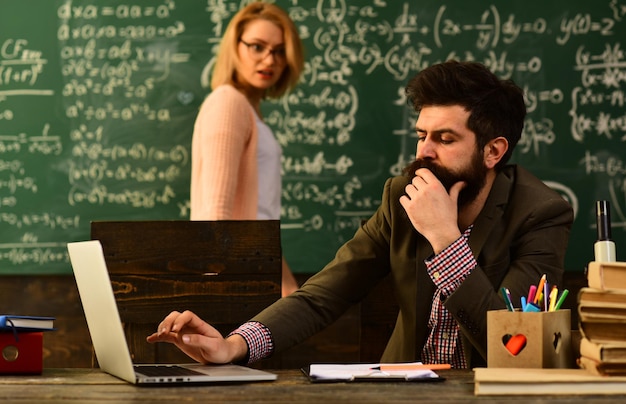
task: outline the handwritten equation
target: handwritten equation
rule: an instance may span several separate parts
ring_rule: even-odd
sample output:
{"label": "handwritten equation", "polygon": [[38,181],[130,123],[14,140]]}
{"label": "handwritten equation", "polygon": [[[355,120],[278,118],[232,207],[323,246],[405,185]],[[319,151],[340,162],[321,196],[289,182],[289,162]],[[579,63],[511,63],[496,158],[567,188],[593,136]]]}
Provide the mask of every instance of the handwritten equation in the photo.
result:
{"label": "handwritten equation", "polygon": [[[412,75],[432,64],[454,58],[481,62],[503,79],[511,79],[523,87],[528,114],[513,160],[530,169],[573,204],[578,219],[572,232],[589,231],[593,199],[608,198],[615,210],[615,228],[626,228],[626,187],[623,148],[626,141],[625,82],[626,0],[556,4],[535,0],[489,3],[454,0],[441,1],[335,0],[275,0],[294,20],[305,45],[305,68],[299,85],[288,96],[264,104],[263,116],[283,148],[282,229],[287,257],[297,271],[316,272],[379,205],[383,182],[389,176],[398,175],[415,156],[415,114],[407,104],[403,90]],[[90,220],[188,219],[189,204],[190,148],[195,114],[209,90],[210,72],[229,19],[249,0],[154,0],[63,1],[40,0],[41,18],[19,2],[10,3],[0,21],[0,263],[38,272],[44,264],[67,271],[63,242],[87,238]],[[306,253],[289,249],[299,241],[312,246]],[[579,189],[578,180],[595,189]],[[316,252],[317,243],[326,247]]]}

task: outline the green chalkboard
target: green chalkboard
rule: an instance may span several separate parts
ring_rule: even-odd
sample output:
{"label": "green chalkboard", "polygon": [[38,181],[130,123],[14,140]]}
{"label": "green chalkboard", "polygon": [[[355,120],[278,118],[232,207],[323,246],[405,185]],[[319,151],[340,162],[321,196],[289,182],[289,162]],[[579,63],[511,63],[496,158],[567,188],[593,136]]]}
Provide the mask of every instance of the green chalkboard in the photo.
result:
{"label": "green chalkboard", "polygon": [[[529,112],[523,137],[513,158],[569,199],[577,213],[566,262],[567,270],[579,271],[592,259],[595,236],[595,199],[608,199],[612,205],[613,235],[618,248],[618,259],[625,259],[619,249],[626,244],[626,115],[625,111],[626,61],[623,42],[626,37],[626,0],[557,2],[544,0],[504,1],[276,0],[295,20],[306,47],[306,68],[300,84],[292,94],[264,106],[264,114],[283,148],[283,207],[281,225],[284,253],[295,272],[318,272],[338,248],[377,207],[385,178],[397,174],[415,156],[414,113],[407,107],[402,91],[409,78],[426,66],[452,58],[483,62],[502,78],[511,78],[524,88]],[[188,219],[191,133],[198,106],[208,92],[209,74],[219,40],[229,19],[246,1],[202,0],[74,0],[0,0],[0,273],[35,274],[71,273],[64,244],[88,238],[92,220],[181,220]]]}

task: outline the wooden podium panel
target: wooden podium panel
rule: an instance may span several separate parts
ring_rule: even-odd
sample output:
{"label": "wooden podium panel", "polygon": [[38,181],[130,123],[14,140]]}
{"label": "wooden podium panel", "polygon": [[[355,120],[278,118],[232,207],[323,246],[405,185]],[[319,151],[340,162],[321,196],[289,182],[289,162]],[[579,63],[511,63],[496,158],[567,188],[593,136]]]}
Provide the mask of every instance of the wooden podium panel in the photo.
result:
{"label": "wooden podium panel", "polygon": [[171,311],[191,310],[222,332],[226,334],[281,297],[281,249],[279,221],[255,221],[100,221],[91,223],[91,238],[101,240],[112,284],[134,363],[174,362],[189,361],[178,349],[168,344],[148,344],[144,338],[156,329],[160,321]]}

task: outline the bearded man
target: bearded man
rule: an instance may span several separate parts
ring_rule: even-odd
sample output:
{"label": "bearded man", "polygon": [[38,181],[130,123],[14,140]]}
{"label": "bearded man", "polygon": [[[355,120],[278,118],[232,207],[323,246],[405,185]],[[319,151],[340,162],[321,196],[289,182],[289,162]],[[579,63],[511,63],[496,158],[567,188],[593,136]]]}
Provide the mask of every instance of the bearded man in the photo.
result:
{"label": "bearded man", "polygon": [[571,206],[560,196],[523,168],[507,163],[521,135],[526,112],[522,90],[510,80],[501,80],[480,63],[449,61],[423,69],[406,86],[406,95],[419,115],[416,124],[417,141],[416,160],[405,171],[407,175],[391,178],[385,183],[381,205],[374,214],[337,253],[334,259],[293,294],[281,299],[224,338],[211,326],[190,311],[170,313],[147,341],[173,343],[195,360],[206,363],[253,362],[299,343],[333,322],[351,306],[362,300],[379,281],[391,274],[399,310],[395,327],[380,362],[400,362],[449,363],[455,368],[486,366],[487,328],[486,311],[505,308],[505,302],[498,292],[502,286],[510,290],[513,301],[518,301],[544,273],[551,283],[561,284],[566,249],[573,218]]}

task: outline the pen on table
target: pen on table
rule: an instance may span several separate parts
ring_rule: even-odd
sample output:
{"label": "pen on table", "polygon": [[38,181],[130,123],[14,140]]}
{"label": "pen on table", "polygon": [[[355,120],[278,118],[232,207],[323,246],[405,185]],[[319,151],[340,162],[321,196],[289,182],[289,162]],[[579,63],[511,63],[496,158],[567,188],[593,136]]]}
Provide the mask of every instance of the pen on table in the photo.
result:
{"label": "pen on table", "polygon": [[450,364],[417,364],[405,363],[407,364],[399,363],[392,363],[388,364],[382,364],[379,366],[371,368],[371,370],[389,371],[414,370],[443,370],[452,368]]}
{"label": "pen on table", "polygon": [[558,310],[559,310],[563,303],[569,292],[568,289],[564,289],[561,294],[555,306],[555,311]]}
{"label": "pen on table", "polygon": [[512,312],[515,311],[510,298],[510,293],[508,289],[502,286],[500,290],[504,300],[506,306],[508,310]]}
{"label": "pen on table", "polygon": [[546,282],[546,276],[544,273],[541,278],[538,285],[536,290],[536,294],[535,298],[533,302],[534,303],[538,305],[539,303],[539,297],[541,293],[543,290],[544,283]]}
{"label": "pen on table", "polygon": [[555,286],[553,286],[549,296],[549,310],[547,311],[555,311],[556,304],[558,295],[558,288]]}

